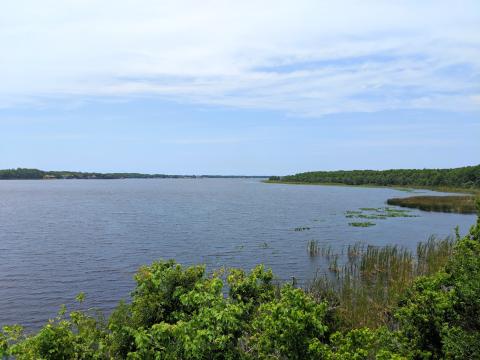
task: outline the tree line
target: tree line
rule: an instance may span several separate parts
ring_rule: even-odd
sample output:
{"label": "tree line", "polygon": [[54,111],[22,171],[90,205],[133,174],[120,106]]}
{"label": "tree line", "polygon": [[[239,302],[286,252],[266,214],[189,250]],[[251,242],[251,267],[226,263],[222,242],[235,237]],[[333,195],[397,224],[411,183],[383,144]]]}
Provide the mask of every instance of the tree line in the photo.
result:
{"label": "tree line", "polygon": [[32,179],[30,180],[45,179],[105,179],[136,178],[155,178],[178,177],[178,176],[159,174],[124,173],[109,173],[87,172],[65,171],[45,171],[37,169],[21,168],[16,169],[10,169],[0,170],[0,180],[13,180],[17,179],[22,180]]}
{"label": "tree line", "polygon": [[270,177],[270,181],[274,181],[298,183],[315,183],[336,184],[359,185],[401,186],[449,187],[471,189],[476,188],[480,188],[480,165],[446,169],[406,169],[384,170],[363,170],[341,171],[319,171],[299,173],[294,175],[284,176],[274,176]]}
{"label": "tree line", "polygon": [[11,169],[0,170],[0,180],[28,180],[51,179],[124,179],[133,178],[137,179],[160,178],[266,178],[263,176],[259,176],[213,175],[178,175],[156,174],[130,173],[110,173],[88,172],[66,171],[45,171],[37,169],[21,168]]}

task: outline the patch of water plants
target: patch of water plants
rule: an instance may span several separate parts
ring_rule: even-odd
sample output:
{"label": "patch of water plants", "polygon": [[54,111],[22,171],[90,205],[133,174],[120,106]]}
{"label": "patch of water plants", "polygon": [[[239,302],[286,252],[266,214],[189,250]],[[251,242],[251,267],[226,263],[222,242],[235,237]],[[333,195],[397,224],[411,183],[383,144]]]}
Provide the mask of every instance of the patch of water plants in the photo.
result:
{"label": "patch of water plants", "polygon": [[375,226],[376,224],[372,222],[352,222],[348,223],[349,226],[358,227],[368,227]]}
{"label": "patch of water plants", "polygon": [[[376,208],[370,207],[363,207],[356,210],[349,210],[345,212],[345,217],[349,219],[355,219],[378,220],[383,220],[388,218],[409,217],[416,217],[419,215],[412,214],[412,210],[393,208],[395,207],[380,207]],[[376,223],[368,222],[353,222],[349,223],[350,226],[361,227],[365,227],[374,226]]]}

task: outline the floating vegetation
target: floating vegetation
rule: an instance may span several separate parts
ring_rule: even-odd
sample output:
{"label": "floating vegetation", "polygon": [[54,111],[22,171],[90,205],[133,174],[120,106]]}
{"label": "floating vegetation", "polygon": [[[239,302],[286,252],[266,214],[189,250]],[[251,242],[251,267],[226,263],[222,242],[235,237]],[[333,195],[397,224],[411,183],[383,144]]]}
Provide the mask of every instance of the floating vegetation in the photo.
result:
{"label": "floating vegetation", "polygon": [[383,214],[379,215],[369,214],[360,214],[356,215],[346,215],[346,218],[354,218],[371,219],[385,219],[389,216]]}
{"label": "floating vegetation", "polygon": [[370,222],[350,222],[348,225],[355,227],[369,227],[374,226],[377,224]]}
{"label": "floating vegetation", "polygon": [[297,227],[293,229],[295,230],[293,231],[303,231],[310,230],[310,227]]}
{"label": "floating vegetation", "polygon": [[265,249],[269,248],[269,244],[266,242],[265,242],[261,244],[260,247],[260,248]]}
{"label": "floating vegetation", "polygon": [[318,240],[309,240],[307,244],[307,250],[310,256],[312,257],[316,256],[320,253],[320,249],[319,245]]}
{"label": "floating vegetation", "polygon": [[388,218],[405,217],[417,217],[418,215],[411,214],[411,210],[400,209],[391,207],[381,207],[377,208],[369,207],[364,207],[357,210],[349,210],[345,212],[345,217],[350,219],[355,218],[359,219],[378,220],[383,220]]}

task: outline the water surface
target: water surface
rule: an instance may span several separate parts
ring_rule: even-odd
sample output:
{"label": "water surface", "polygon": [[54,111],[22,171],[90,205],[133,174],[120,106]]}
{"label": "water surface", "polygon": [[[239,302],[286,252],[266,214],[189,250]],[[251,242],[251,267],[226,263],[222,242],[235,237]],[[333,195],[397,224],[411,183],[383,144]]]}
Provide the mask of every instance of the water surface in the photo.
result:
{"label": "water surface", "polygon": [[[321,264],[321,258],[310,259],[306,250],[308,240],[315,239],[338,248],[360,241],[375,245],[396,244],[412,248],[431,234],[442,236],[452,234],[454,226],[459,225],[463,234],[475,222],[476,216],[413,211],[418,217],[375,220],[376,226],[365,228],[347,226],[353,220],[345,218],[345,211],[366,207],[383,207],[387,198],[410,195],[398,190],[383,188],[265,184],[256,179],[134,179],[126,180],[4,181],[0,181],[0,324],[21,323],[32,329],[54,316],[61,304],[72,305],[76,294],[83,290],[87,296],[87,306],[95,306],[108,311],[122,298],[127,298],[134,285],[133,274],[140,266],[161,258],[173,258],[184,264],[205,263],[211,269],[223,266],[249,269],[261,262],[272,268],[280,279],[288,280],[293,276],[300,280],[311,279]],[[305,231],[293,231],[297,227],[310,227]]]}

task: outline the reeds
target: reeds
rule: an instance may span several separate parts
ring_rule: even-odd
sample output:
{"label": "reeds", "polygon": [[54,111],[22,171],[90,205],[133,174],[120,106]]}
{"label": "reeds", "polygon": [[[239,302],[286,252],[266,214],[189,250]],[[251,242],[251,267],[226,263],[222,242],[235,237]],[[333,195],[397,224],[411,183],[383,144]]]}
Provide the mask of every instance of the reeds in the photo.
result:
{"label": "reeds", "polygon": [[[317,276],[309,285],[307,289],[312,295],[318,298],[326,298],[336,304],[336,311],[344,328],[353,328],[365,326],[376,327],[388,324],[390,317],[390,311],[397,303],[401,295],[412,283],[416,277],[434,273],[444,266],[453,251],[455,241],[451,238],[441,239],[430,237],[427,241],[418,244],[416,253],[402,247],[389,245],[380,247],[357,243],[349,246],[339,254],[333,254],[330,250],[327,257],[329,274]],[[321,248],[315,254],[322,254]]]}
{"label": "reeds", "polygon": [[317,256],[320,252],[320,247],[318,241],[319,240],[309,240],[307,244],[307,250],[310,256],[313,257]]}
{"label": "reeds", "polygon": [[440,240],[432,236],[425,242],[417,244],[417,256],[416,271],[417,275],[427,275],[438,271],[443,266],[453,251],[453,248],[455,244],[455,240],[450,237]]}
{"label": "reeds", "polygon": [[476,213],[475,200],[475,196],[412,196],[414,197],[402,198],[396,198],[388,199],[387,202],[390,205],[396,205],[411,208],[415,208],[426,211],[448,212],[463,213]]}

